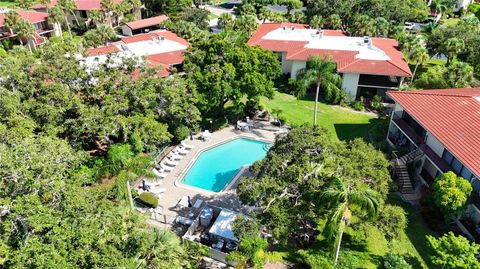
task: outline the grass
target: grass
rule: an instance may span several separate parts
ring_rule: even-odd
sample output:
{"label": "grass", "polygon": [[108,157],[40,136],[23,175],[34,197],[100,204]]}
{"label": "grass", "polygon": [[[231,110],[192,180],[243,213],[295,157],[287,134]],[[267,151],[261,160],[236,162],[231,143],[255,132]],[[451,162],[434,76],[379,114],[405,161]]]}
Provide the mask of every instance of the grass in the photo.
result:
{"label": "grass", "polygon": [[0,1],[0,7],[11,7],[15,6],[16,3],[15,2],[5,1]]}
{"label": "grass", "polygon": [[[409,204],[402,201],[396,196],[388,197],[388,203],[403,207],[408,216],[408,227],[403,231],[399,231],[399,236],[390,242],[387,241],[380,230],[372,224],[368,226],[365,245],[357,245],[349,241],[348,237],[345,233],[345,239],[340,254],[348,252],[355,252],[365,255],[363,259],[361,268],[372,269],[377,269],[383,258],[389,251],[402,255],[413,268],[439,268],[431,263],[430,258],[432,254],[432,250],[427,244],[426,235],[434,235],[426,225],[418,211]],[[267,260],[295,264],[303,261],[302,257],[297,250],[292,248],[268,252],[267,255]],[[325,244],[320,234],[318,241],[308,251],[311,253],[321,253],[325,254]],[[349,234],[352,230],[348,227]]]}
{"label": "grass", "polygon": [[[334,106],[319,102],[318,107],[317,120],[319,125],[326,128],[330,132],[342,140],[350,140],[359,137],[366,137],[368,131],[376,121],[376,116],[369,114],[354,111],[350,109]],[[313,125],[314,103],[313,99],[298,100],[295,96],[283,93],[277,92],[272,100],[265,98],[261,99],[261,103],[270,113],[274,109],[281,109],[281,117],[284,117],[289,125],[300,125],[304,124]]]}

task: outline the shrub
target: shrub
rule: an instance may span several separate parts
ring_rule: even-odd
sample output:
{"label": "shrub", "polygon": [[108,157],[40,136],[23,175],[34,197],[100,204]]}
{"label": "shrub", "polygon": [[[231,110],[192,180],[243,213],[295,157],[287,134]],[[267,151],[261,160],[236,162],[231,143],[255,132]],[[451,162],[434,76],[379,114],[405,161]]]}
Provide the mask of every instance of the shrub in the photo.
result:
{"label": "shrub", "polygon": [[251,117],[253,117],[258,109],[258,102],[254,101],[256,100],[248,99],[250,100],[247,100],[243,109],[245,115]]}
{"label": "shrub", "polygon": [[371,107],[372,105],[372,109],[377,110],[375,111],[382,112],[384,109],[384,107],[382,103],[382,98],[380,96],[376,95],[375,95],[372,100]]}
{"label": "shrub", "polygon": [[404,258],[401,256],[397,254],[392,253],[388,253],[384,258],[384,262],[383,264],[385,269],[412,269],[412,266],[406,262]]}
{"label": "shrub", "polygon": [[139,195],[139,200],[144,204],[152,208],[156,208],[158,205],[158,198],[154,195],[152,193],[146,192],[144,192]]}
{"label": "shrub", "polygon": [[179,126],[174,130],[174,141],[179,142],[185,139],[189,136],[190,132],[190,129],[187,127],[183,125]]}
{"label": "shrub", "polygon": [[362,111],[364,110],[364,106],[362,102],[360,101],[355,101],[353,107],[354,109],[358,111]]}
{"label": "shrub", "polygon": [[401,206],[385,205],[380,213],[379,220],[379,229],[382,231],[386,238],[389,241],[399,236],[399,231],[404,231],[407,226],[407,220],[405,212]]}

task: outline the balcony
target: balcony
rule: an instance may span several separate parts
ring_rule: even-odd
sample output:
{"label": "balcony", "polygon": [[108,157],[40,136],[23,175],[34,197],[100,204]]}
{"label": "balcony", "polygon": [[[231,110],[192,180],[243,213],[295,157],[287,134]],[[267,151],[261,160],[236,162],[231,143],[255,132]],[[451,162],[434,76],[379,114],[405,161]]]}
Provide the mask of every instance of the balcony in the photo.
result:
{"label": "balcony", "polygon": [[420,147],[426,156],[431,160],[433,164],[443,172],[453,171],[453,169],[439,156],[428,146],[429,145],[424,144],[420,146]]}
{"label": "balcony", "polygon": [[422,137],[415,132],[415,131],[406,121],[401,118],[396,118],[398,119],[393,119],[393,121],[404,134],[417,146],[421,145],[424,141],[424,137]]}

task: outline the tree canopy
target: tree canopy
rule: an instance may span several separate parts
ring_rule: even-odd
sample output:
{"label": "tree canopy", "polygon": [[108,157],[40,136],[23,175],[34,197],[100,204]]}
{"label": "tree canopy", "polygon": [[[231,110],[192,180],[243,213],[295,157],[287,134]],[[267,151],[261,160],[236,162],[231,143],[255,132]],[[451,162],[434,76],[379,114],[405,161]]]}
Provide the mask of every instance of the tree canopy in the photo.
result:
{"label": "tree canopy", "polygon": [[281,73],[280,64],[275,54],[257,47],[248,46],[243,38],[229,32],[216,35],[211,35],[208,39],[200,41],[186,51],[185,67],[189,80],[196,85],[199,96],[198,100],[199,107],[203,114],[208,115],[223,115],[226,102],[230,102],[236,106],[241,106],[241,101],[243,97],[258,102],[260,96],[272,97],[273,93],[273,80]]}
{"label": "tree canopy", "polygon": [[431,257],[433,263],[449,269],[458,268],[480,268],[480,263],[476,257],[480,249],[480,245],[474,243],[470,243],[468,239],[462,236],[457,236],[450,232],[438,238],[431,236],[427,236],[428,242],[433,249],[435,254]]}
{"label": "tree canopy", "polygon": [[289,238],[301,238],[308,229],[315,229],[320,217],[327,213],[319,200],[319,194],[329,186],[332,176],[351,182],[360,188],[369,188],[374,192],[378,193],[378,200],[381,205],[387,194],[391,180],[388,171],[388,162],[382,154],[361,140],[354,140],[348,143],[334,139],[323,128],[313,129],[307,127],[294,128],[289,134],[277,137],[275,144],[270,150],[265,159],[254,164],[253,169],[258,176],[242,180],[237,191],[243,203],[263,207],[263,212],[258,217],[272,230],[274,238],[283,242]]}

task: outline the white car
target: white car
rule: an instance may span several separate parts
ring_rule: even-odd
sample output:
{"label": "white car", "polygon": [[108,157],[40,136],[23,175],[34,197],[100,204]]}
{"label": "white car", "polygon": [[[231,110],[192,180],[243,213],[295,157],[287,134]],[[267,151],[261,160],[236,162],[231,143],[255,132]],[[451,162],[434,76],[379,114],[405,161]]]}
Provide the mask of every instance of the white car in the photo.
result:
{"label": "white car", "polygon": [[415,23],[409,22],[405,22],[405,29],[409,30],[413,30],[415,27]]}

